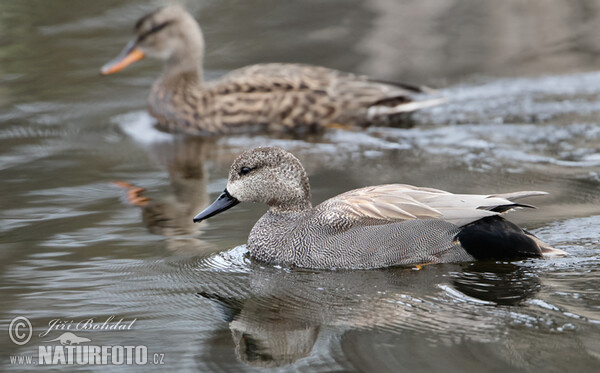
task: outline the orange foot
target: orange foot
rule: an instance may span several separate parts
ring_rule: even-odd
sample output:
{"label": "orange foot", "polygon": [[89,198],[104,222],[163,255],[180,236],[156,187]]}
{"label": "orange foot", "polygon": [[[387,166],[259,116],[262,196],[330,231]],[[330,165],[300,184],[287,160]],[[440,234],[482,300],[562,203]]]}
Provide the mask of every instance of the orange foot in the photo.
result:
{"label": "orange foot", "polygon": [[138,187],[130,183],[122,181],[113,181],[114,184],[122,188],[127,189],[127,202],[135,206],[142,207],[146,206],[151,200],[150,198],[144,197],[141,195],[145,190],[145,188]]}
{"label": "orange foot", "polygon": [[325,126],[328,129],[336,129],[350,131],[355,130],[355,127],[351,125],[346,125],[338,123],[331,123]]}
{"label": "orange foot", "polygon": [[415,266],[415,270],[420,270],[424,268],[424,267],[428,265],[433,264],[432,262],[427,262],[429,263],[416,264]]}

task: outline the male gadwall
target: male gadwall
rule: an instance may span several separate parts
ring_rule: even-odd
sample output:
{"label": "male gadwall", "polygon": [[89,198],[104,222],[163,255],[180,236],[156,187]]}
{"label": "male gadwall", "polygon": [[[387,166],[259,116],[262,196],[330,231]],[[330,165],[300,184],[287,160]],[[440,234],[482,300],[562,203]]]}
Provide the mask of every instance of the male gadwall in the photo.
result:
{"label": "male gadwall", "polygon": [[204,39],[199,25],[191,15],[178,5],[171,5],[157,10],[139,19],[135,25],[136,36],[117,57],[102,67],[102,74],[107,75],[118,71],[147,56],[165,61],[163,76],[154,83],[148,101],[149,111],[157,120],[159,128],[172,132],[181,132],[194,135],[226,134],[259,131],[286,132],[312,132],[321,130],[327,127],[381,125],[393,125],[401,122],[403,113],[438,104],[445,100],[438,98],[415,101],[414,96],[431,90],[404,84],[378,81],[365,76],[355,75],[317,66],[275,63],[251,65],[234,71],[215,81],[204,83],[203,76]]}
{"label": "male gadwall", "polygon": [[533,207],[513,201],[526,197],[546,194],[545,192],[527,191],[490,195],[454,194],[440,190],[400,184],[374,186],[353,190],[329,199],[315,207],[311,206],[309,181],[306,172],[298,159],[290,153],[278,147],[259,147],[242,153],[232,164],[226,189],[215,202],[195,217],[194,221],[199,222],[228,209],[241,201],[261,202],[269,205],[269,210],[254,226],[249,236],[247,246],[252,257],[264,262],[319,269],[347,268],[366,269],[408,264],[421,264],[484,260],[514,259],[564,254],[561,250],[553,249],[533,235],[501,217],[502,213],[521,207]]}

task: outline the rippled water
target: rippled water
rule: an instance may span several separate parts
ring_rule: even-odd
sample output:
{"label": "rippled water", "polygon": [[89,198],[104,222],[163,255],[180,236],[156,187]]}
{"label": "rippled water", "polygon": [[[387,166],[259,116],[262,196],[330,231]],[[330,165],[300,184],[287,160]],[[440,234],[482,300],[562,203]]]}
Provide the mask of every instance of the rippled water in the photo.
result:
{"label": "rippled water", "polygon": [[[362,132],[334,131],[307,139],[239,136],[214,140],[184,138],[154,131],[144,109],[147,90],[161,67],[147,60],[114,77],[100,78],[98,68],[117,53],[128,38],[133,20],[155,5],[142,2],[45,1],[0,2],[0,278],[1,370],[24,370],[9,361],[11,355],[37,355],[37,346],[60,335],[58,330],[40,338],[53,319],[78,321],[93,318],[98,325],[111,316],[135,322],[130,330],[74,331],[98,345],[146,345],[151,353],[163,353],[166,367],[179,370],[238,371],[269,367],[287,371],[592,371],[600,369],[600,180],[600,84],[597,29],[600,7],[598,1],[439,1],[399,2],[383,0],[294,3],[262,0],[257,2],[207,1],[189,6],[203,25],[207,43],[207,73],[211,78],[245,64],[270,61],[299,61],[436,86],[451,103],[416,114],[412,129],[372,128]],[[281,145],[297,154],[309,172],[315,203],[355,187],[393,182],[430,186],[457,192],[480,193],[520,190],[547,190],[551,195],[532,201],[539,209],[512,214],[512,219],[570,255],[564,258],[503,263],[472,263],[365,271],[309,271],[262,265],[248,260],[244,244],[251,227],[266,208],[243,204],[198,226],[190,220],[224,188],[229,163],[244,149],[263,144]],[[35,330],[29,344],[13,344],[6,332],[13,317],[26,316]],[[145,189],[141,196],[149,199],[143,208],[126,203],[126,192],[113,181],[125,181]],[[153,366],[136,366],[133,370],[146,371]]]}

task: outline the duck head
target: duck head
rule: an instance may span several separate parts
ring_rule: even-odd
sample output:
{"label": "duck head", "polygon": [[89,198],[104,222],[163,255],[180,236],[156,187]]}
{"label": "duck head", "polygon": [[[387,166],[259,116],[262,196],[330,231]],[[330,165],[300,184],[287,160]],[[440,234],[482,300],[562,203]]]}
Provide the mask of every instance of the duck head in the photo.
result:
{"label": "duck head", "polygon": [[290,153],[278,147],[259,147],[244,152],[234,161],[230,169],[227,187],[214,203],[194,217],[194,222],[199,222],[226,210],[241,202],[255,202],[267,204],[271,211],[279,212],[302,211],[311,208],[309,183],[307,175],[300,161]]}
{"label": "duck head", "polygon": [[168,69],[187,70],[198,70],[201,65],[204,51],[204,41],[202,33],[198,24],[192,16],[179,5],[172,5],[157,10],[142,17],[136,23],[134,29],[136,36],[130,41],[119,55],[102,67],[101,74],[106,75],[120,71],[129,65],[142,59],[146,56],[165,61]]}

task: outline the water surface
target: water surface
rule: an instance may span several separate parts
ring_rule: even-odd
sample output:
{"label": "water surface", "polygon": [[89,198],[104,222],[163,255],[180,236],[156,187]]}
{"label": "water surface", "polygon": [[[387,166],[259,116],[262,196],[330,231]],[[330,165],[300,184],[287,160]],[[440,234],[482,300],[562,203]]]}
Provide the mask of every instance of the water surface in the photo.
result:
{"label": "water surface", "polygon": [[[2,370],[23,371],[23,367],[10,364],[9,356],[37,354],[37,345],[48,345],[41,336],[53,319],[74,320],[93,318],[99,323],[112,316],[135,321],[132,330],[75,332],[99,345],[146,345],[149,351],[164,354],[167,368],[188,371],[249,371],[265,367],[287,371],[592,371],[600,369],[600,122],[600,80],[597,29],[600,7],[597,1],[425,1],[399,2],[385,0],[308,2],[253,1],[206,1],[189,5],[203,27],[207,41],[206,70],[209,79],[250,63],[278,61],[312,63],[383,78],[433,85],[452,102],[416,114],[413,129],[372,128],[364,131],[335,131],[305,139],[239,136],[212,140],[184,138],[154,131],[145,109],[145,97],[161,66],[146,60],[113,77],[99,77],[99,67],[116,54],[129,38],[134,19],[156,6],[145,2],[27,1],[0,3],[0,262]],[[310,176],[314,204],[354,187],[399,182],[469,193],[545,190],[551,195],[530,201],[539,209],[514,213],[511,219],[571,255],[565,258],[499,263],[471,263],[365,271],[314,271],[282,268],[250,262],[243,245],[254,222],[266,211],[262,206],[243,204],[198,226],[190,220],[224,189],[229,164],[243,149],[266,144],[283,146],[300,157]],[[29,344],[14,345],[5,333],[13,317],[27,316],[35,331]],[[131,206],[115,179],[144,188],[148,203],[142,207]],[[152,365],[128,368],[147,372]],[[103,367],[68,367],[88,371]]]}

